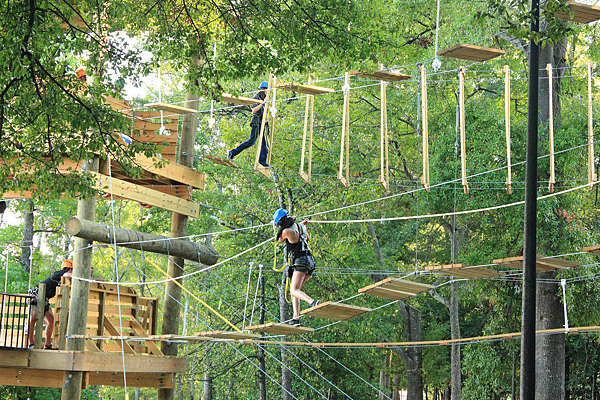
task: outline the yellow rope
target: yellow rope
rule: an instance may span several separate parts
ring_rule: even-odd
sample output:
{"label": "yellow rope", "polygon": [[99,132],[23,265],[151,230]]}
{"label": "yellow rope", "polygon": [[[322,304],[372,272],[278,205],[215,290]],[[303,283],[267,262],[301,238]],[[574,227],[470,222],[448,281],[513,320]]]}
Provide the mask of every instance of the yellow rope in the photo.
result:
{"label": "yellow rope", "polygon": [[[183,290],[192,297],[206,307],[211,311],[218,317],[238,332],[242,331],[234,325],[224,317],[218,312],[211,307],[204,301],[192,293],[183,286],[176,280],[172,280],[172,282],[179,286]],[[164,275],[167,279],[174,279],[166,273],[156,264],[149,259],[145,258],[145,262],[146,261]]]}

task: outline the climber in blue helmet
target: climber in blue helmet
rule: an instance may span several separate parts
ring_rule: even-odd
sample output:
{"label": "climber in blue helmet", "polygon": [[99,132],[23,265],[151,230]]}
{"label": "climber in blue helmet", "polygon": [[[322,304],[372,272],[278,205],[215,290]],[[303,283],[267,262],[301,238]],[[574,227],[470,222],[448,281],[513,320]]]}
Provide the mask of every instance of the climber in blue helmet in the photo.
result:
{"label": "climber in blue helmet", "polygon": [[288,211],[280,208],[275,213],[273,217],[273,224],[279,227],[279,229],[276,237],[278,242],[285,242],[288,250],[291,253],[293,262],[289,267],[288,275],[291,271],[291,277],[290,292],[293,298],[293,318],[287,323],[296,326],[300,325],[299,317],[300,315],[300,300],[304,300],[309,304],[311,308],[316,306],[321,302],[312,298],[302,291],[303,287],[315,270],[315,261],[308,244],[309,237],[306,226],[308,222],[307,219],[300,223],[296,223],[295,218],[288,215]]}
{"label": "climber in blue helmet", "polygon": [[[244,150],[254,145],[260,133],[264,109],[264,104],[263,102],[266,96],[266,91],[269,87],[268,82],[262,81],[259,86],[259,92],[252,98],[259,100],[256,104],[252,105],[252,112],[253,116],[250,124],[251,128],[250,138],[235,148],[227,152],[227,158],[230,162],[236,156]],[[267,163],[267,159],[268,149],[267,144],[268,124],[266,124],[259,157],[259,164],[265,167],[270,167]]]}

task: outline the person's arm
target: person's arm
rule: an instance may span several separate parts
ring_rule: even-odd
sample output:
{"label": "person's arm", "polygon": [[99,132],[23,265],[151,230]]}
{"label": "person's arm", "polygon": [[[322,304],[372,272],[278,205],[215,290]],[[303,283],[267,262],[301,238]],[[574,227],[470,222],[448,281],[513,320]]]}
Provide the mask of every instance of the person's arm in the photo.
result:
{"label": "person's arm", "polygon": [[261,103],[257,104],[258,105],[252,107],[252,113],[255,114],[261,109],[262,106],[263,108],[263,103]]}
{"label": "person's arm", "polygon": [[310,235],[308,234],[307,225],[310,222],[308,221],[310,220],[306,219],[299,224],[303,225],[307,242],[310,238]]}

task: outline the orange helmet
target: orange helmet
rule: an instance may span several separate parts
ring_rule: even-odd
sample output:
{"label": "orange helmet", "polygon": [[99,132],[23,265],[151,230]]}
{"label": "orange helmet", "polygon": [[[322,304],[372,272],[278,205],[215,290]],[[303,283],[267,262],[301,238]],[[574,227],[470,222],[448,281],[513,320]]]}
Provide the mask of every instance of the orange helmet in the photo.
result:
{"label": "orange helmet", "polygon": [[64,260],[62,264],[62,268],[64,269],[65,268],[73,269],[73,262],[70,260]]}
{"label": "orange helmet", "polygon": [[81,68],[76,71],[77,75],[78,78],[81,79],[85,77],[86,77],[86,73],[84,69],[82,68]]}

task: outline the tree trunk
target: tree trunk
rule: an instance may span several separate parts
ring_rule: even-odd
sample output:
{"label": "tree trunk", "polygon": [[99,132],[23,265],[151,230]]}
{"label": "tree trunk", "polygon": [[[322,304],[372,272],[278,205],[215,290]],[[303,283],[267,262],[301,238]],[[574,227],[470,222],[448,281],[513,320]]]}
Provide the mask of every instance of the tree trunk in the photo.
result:
{"label": "tree trunk", "polygon": [[[565,399],[565,334],[556,334],[554,335],[537,335],[536,340],[536,399],[543,400],[547,399],[560,400]],[[536,325],[536,330],[559,328],[564,327],[564,321],[563,306],[561,300],[562,296],[559,284],[542,282],[538,281],[536,294],[537,298]],[[540,279],[556,279],[556,272],[552,271],[537,274]]]}
{"label": "tree trunk", "polygon": [[33,242],[34,226],[34,204],[33,200],[27,200],[27,204],[28,208],[23,214],[23,221],[24,225],[23,232],[23,238],[21,247],[21,251],[20,262],[24,270],[29,274],[31,267],[31,258]]}
{"label": "tree trunk", "polygon": [[389,392],[390,386],[389,370],[390,366],[389,361],[389,357],[385,353],[382,358],[382,368],[380,369],[379,380],[379,392],[378,396],[380,400],[385,400],[387,397],[387,392]]}
{"label": "tree trunk", "polygon": [[[412,347],[408,347],[405,351],[397,353],[406,361],[407,398],[407,400],[423,400],[422,362],[422,348],[417,346]],[[400,301],[398,303],[400,312],[403,316],[407,341],[412,342],[422,341],[422,320],[421,311]]]}
{"label": "tree trunk", "polygon": [[204,387],[203,400],[212,400],[212,395],[213,389],[212,378],[210,374],[210,372],[207,367],[204,372]]}
{"label": "tree trunk", "polygon": [[[164,306],[162,330],[162,334],[177,334],[179,329],[181,288],[171,281],[166,283],[166,289],[164,301]],[[179,160],[179,164],[189,167],[193,167],[194,147],[198,118],[198,113],[184,114],[183,118]],[[172,213],[171,237],[175,238],[179,237],[183,237],[187,235],[187,224],[188,216],[177,213]],[[184,259],[179,257],[169,257],[167,272],[173,278],[183,275]],[[176,356],[178,352],[177,344],[168,342],[161,342],[161,349],[164,355],[172,356]],[[185,99],[187,108],[198,109],[198,96],[192,93],[187,93]],[[158,400],[173,400],[174,396],[173,389],[162,388],[158,390]],[[183,284],[182,279],[178,282]]]}
{"label": "tree trunk", "polygon": [[[459,344],[453,344],[451,352],[451,378],[452,400],[460,400],[462,391],[461,362],[461,349]],[[449,309],[450,313],[451,339],[460,339],[461,336],[460,331],[459,317],[458,298],[458,282],[454,280],[451,284],[451,292],[450,305]]]}
{"label": "tree trunk", "polygon": [[399,389],[400,379],[400,375],[396,373],[393,376],[392,390],[391,397],[392,400],[399,400]]}
{"label": "tree trunk", "polygon": [[[280,350],[282,366],[281,364],[282,383],[281,381],[282,389],[282,400],[290,400],[293,398],[290,394],[292,389],[291,380],[291,373],[287,367],[288,361],[288,351],[285,345],[281,345],[281,352]],[[280,311],[280,321],[286,321],[289,319],[289,308],[285,298],[285,276],[283,276],[282,280],[278,286]]]}

